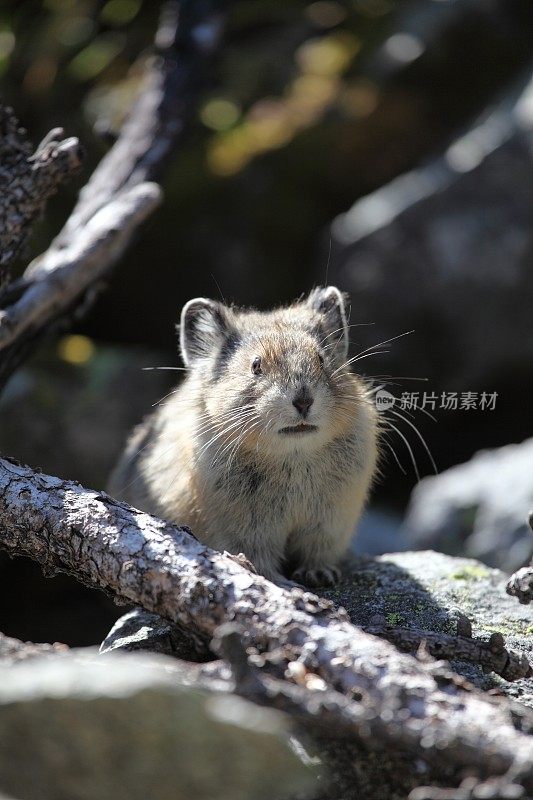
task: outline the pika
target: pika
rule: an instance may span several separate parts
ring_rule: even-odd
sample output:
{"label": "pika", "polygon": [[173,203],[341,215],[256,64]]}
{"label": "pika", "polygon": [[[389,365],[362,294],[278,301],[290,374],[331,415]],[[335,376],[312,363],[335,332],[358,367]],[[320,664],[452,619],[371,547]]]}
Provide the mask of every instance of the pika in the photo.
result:
{"label": "pika", "polygon": [[109,491],[132,505],[176,523],[189,525],[201,541],[215,549],[244,554],[261,574],[282,586],[289,580],[310,586],[331,585],[341,578],[339,564],[348,547],[377,467],[377,414],[365,382],[351,372],[348,360],[348,329],[345,297],[336,287],[314,288],[308,297],[289,306],[266,312],[238,309],[204,298],[191,299],[183,308],[179,329],[181,354],[188,374],[182,384],[134,431],[111,478]]}

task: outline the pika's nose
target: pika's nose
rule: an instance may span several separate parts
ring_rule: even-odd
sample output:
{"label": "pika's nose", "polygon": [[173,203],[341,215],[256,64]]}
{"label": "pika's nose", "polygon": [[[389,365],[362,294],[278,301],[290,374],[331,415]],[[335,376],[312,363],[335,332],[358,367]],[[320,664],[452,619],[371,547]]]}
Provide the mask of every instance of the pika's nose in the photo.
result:
{"label": "pika's nose", "polygon": [[293,399],[293,405],[298,411],[304,419],[308,416],[310,409],[313,403],[313,398],[308,394],[303,392],[299,392]]}

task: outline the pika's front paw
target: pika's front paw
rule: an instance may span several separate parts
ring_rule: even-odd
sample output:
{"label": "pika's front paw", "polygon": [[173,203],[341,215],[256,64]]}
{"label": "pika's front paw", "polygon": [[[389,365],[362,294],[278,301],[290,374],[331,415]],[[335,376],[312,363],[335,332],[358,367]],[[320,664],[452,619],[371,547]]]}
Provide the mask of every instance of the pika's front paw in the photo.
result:
{"label": "pika's front paw", "polygon": [[301,567],[294,571],[292,575],[292,580],[310,587],[332,586],[340,580],[341,576],[341,570],[335,566],[326,566],[322,567],[314,568]]}

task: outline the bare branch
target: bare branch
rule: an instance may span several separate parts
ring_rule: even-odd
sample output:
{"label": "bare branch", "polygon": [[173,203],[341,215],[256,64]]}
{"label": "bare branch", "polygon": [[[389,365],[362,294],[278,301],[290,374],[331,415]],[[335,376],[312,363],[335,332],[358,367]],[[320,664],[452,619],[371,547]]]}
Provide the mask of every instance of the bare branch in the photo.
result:
{"label": "bare branch", "polygon": [[10,308],[0,312],[0,351],[12,343],[25,330],[38,328],[44,320],[53,318],[72,305],[75,299],[103,276],[124,250],[136,228],[160,202],[163,193],[156,183],[144,183],[120,194],[97,212],[60,251],[52,246],[40,259],[38,268],[33,273],[34,279],[28,286],[22,298]]}
{"label": "bare branch", "polygon": [[145,77],[140,95],[115,144],[102,160],[81,193],[79,200],[70,217],[54,244],[59,245],[70,238],[100,208],[118,193],[140,183],[158,178],[179,137],[184,131],[194,109],[198,92],[204,82],[207,64],[216,50],[221,38],[223,27],[222,11],[226,4],[220,0],[186,0],[182,3],[168,2],[163,6],[160,23],[155,42],[155,52]]}
{"label": "bare branch", "polygon": [[[185,129],[194,108],[194,102],[206,71],[206,63],[215,50],[221,34],[223,0],[183,0],[179,8],[173,1],[164,6],[154,54],[139,98],[116,143],[102,161],[81,193],[77,204],[62,230],[46,252],[31,263],[20,281],[8,287],[0,301],[0,386],[41,336],[89,305],[102,282],[131,240],[138,225],[157,205],[162,192],[151,181],[157,175]],[[52,174],[43,167],[50,162],[55,164],[54,176],[73,153],[71,140],[58,144],[53,136],[40,145],[33,168],[34,180]]]}
{"label": "bare branch", "polygon": [[496,633],[491,636],[488,642],[463,636],[455,636],[423,630],[398,627],[391,625],[382,624],[366,626],[362,629],[373,635],[384,638],[393,643],[400,649],[407,652],[416,652],[422,644],[433,657],[448,660],[458,660],[480,665],[509,681],[513,681],[533,674],[531,667],[524,653],[515,653],[506,649],[502,634]]}
{"label": "bare branch", "polygon": [[351,625],[344,610],[335,610],[330,602],[298,589],[288,592],[246,569],[235,559],[207,548],[193,537],[187,528],[174,526],[72,482],[43,475],[5,459],[0,459],[0,544],[12,554],[25,554],[40,562],[47,572],[64,571],[127,602],[134,602],[210,640],[221,623],[233,622],[243,628],[247,653],[259,669],[297,688],[302,680],[320,716],[342,724],[359,741],[399,747],[440,766],[468,767],[481,776],[499,776],[513,769],[526,791],[533,791],[533,740],[515,728],[512,706],[504,699],[490,698],[474,690],[469,691],[439,665],[399,653],[390,644]]}

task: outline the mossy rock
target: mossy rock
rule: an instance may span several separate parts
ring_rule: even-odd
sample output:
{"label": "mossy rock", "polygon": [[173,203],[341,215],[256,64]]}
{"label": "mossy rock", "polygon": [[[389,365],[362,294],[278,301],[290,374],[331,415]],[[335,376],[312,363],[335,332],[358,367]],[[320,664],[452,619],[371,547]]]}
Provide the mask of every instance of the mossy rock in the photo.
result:
{"label": "mossy rock", "polygon": [[[388,624],[451,634],[456,634],[458,614],[463,614],[471,620],[474,637],[488,637],[495,632],[503,633],[508,648],[525,652],[533,663],[533,608],[519,603],[505,592],[507,576],[498,569],[492,569],[472,559],[453,557],[432,551],[414,551],[385,555],[374,558],[363,557],[347,564],[344,581],[332,589],[322,590],[321,594],[347,610],[353,623],[357,625],[369,625],[376,615],[383,616]],[[454,661],[452,667],[482,689],[498,687],[507,695],[527,705],[533,706],[533,679],[524,679],[511,683],[491,674],[485,674],[479,666]]]}

